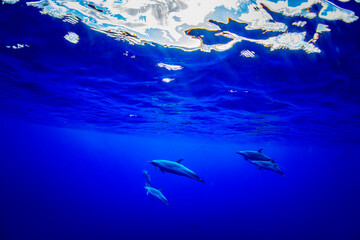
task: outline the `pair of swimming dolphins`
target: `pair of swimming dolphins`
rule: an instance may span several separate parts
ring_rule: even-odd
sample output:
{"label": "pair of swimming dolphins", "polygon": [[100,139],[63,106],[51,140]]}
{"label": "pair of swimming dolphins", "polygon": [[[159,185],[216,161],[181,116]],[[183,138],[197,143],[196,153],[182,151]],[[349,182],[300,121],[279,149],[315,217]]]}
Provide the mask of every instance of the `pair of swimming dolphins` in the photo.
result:
{"label": "pair of swimming dolphins", "polygon": [[162,189],[157,189],[153,187],[152,188],[151,182],[151,178],[149,173],[147,170],[143,170],[143,176],[145,177],[146,181],[145,190],[146,188],[147,194],[148,195],[150,195],[150,199],[153,200],[153,199],[157,199],[164,203],[168,205],[168,201],[164,195],[161,193]]}
{"label": "pair of swimming dolphins", "polygon": [[277,165],[274,160],[262,153],[263,148],[262,150],[262,148],[257,151],[238,151],[237,154],[239,154],[243,156],[248,162],[258,167],[259,170],[264,169],[270,170],[280,174],[283,176],[284,176],[283,172],[281,171]]}
{"label": "pair of swimming dolphins", "polygon": [[[167,172],[182,176],[185,176],[198,181],[204,183],[204,180],[200,179],[200,177],[194,172],[183,165],[181,163],[184,159],[180,159],[176,161],[162,160],[153,160],[148,162],[153,165],[158,169],[164,173]],[[147,195],[150,195],[150,199],[157,199],[164,203],[168,205],[168,201],[163,194],[162,195],[161,189],[157,189],[151,186],[151,179],[149,174],[148,171],[144,170],[143,173],[144,176],[147,181],[145,188],[147,192]]]}

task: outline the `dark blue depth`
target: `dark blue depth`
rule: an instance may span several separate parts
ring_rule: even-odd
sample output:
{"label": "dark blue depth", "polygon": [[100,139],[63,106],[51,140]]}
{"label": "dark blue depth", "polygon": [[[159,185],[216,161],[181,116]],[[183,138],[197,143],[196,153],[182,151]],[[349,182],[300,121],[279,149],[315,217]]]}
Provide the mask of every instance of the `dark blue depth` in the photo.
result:
{"label": "dark blue depth", "polygon": [[[1,163],[0,178],[2,197],[0,201],[1,221],[1,239],[11,240],[30,239],[162,239],[337,239],[358,239],[360,235],[359,226],[359,199],[360,181],[357,172],[359,168],[358,145],[338,145],[334,144],[318,145],[304,143],[300,145],[280,144],[276,142],[238,144],[220,143],[177,136],[141,137],[100,133],[30,125],[12,120],[1,119],[2,134],[0,155]],[[240,149],[258,149],[260,145],[279,165],[286,176],[264,170],[260,171],[234,152]],[[194,170],[205,180],[205,184],[191,179],[158,171],[146,161],[163,158],[171,160],[184,159],[183,164]],[[146,180],[142,175],[142,169],[149,170],[154,188],[161,188],[169,203],[169,207],[159,201],[150,201],[144,188]]]}

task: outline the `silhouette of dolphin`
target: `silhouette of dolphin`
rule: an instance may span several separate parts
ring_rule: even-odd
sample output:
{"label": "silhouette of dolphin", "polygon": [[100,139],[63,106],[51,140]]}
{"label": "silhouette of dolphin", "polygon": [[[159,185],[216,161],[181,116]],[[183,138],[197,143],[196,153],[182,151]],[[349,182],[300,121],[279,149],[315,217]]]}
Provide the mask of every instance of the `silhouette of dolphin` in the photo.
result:
{"label": "silhouette of dolphin", "polygon": [[167,172],[182,176],[185,176],[190,178],[204,183],[204,180],[200,179],[200,178],[196,173],[182,165],[181,162],[184,159],[180,159],[176,161],[162,160],[153,160],[148,162],[153,165],[157,168],[158,168],[163,172]]}
{"label": "silhouette of dolphin", "polygon": [[147,195],[150,195],[150,199],[153,200],[153,199],[157,199],[166,204],[167,205],[169,205],[168,201],[164,195],[163,195],[161,191],[162,191],[161,189],[157,189],[150,186],[151,185],[145,184],[147,185],[143,188],[145,188],[147,192]]}
{"label": "silhouette of dolphin", "polygon": [[270,161],[274,163],[274,160],[262,153],[263,148],[262,150],[262,148],[257,151],[239,151],[235,153],[242,155],[245,159],[245,160],[249,160],[260,161]]}
{"label": "silhouette of dolphin", "polygon": [[143,176],[144,176],[146,180],[149,185],[150,187],[151,185],[151,178],[149,172],[147,170],[143,170]]}
{"label": "silhouette of dolphin", "polygon": [[258,167],[259,170],[264,169],[268,170],[273,171],[280,174],[280,175],[284,176],[283,172],[280,169],[277,165],[277,164],[270,161],[252,161],[250,160],[249,162],[254,165]]}

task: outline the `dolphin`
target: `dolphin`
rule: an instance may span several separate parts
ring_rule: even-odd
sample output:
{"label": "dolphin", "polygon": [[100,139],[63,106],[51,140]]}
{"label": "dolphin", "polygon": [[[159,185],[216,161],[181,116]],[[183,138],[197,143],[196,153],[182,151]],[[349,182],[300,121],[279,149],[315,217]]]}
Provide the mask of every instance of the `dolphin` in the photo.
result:
{"label": "dolphin", "polygon": [[146,180],[148,185],[151,186],[151,180],[149,172],[147,170],[143,170],[143,176],[144,176]]}
{"label": "dolphin", "polygon": [[257,151],[239,151],[235,153],[242,155],[245,159],[245,160],[249,160],[262,161],[270,161],[274,163],[274,160],[270,158],[264,154],[262,152],[263,149],[262,148]]}
{"label": "dolphin", "polygon": [[268,170],[273,171],[280,174],[280,175],[284,176],[283,172],[280,169],[277,165],[277,164],[270,161],[252,161],[250,160],[249,162],[254,165],[258,167],[259,170],[263,169],[267,169]]}
{"label": "dolphin", "polygon": [[164,195],[162,194],[161,189],[157,189],[152,187],[148,184],[145,184],[147,185],[143,188],[145,188],[147,192],[147,195],[150,195],[150,199],[153,200],[153,199],[157,199],[166,204],[167,205],[169,205],[168,201]]}
{"label": "dolphin", "polygon": [[181,162],[184,159],[180,159],[176,161],[162,160],[155,160],[149,161],[149,163],[160,169],[163,173],[166,172],[172,173],[177,175],[184,176],[188,177],[204,183],[204,180],[200,179],[200,178],[196,173],[182,165]]}

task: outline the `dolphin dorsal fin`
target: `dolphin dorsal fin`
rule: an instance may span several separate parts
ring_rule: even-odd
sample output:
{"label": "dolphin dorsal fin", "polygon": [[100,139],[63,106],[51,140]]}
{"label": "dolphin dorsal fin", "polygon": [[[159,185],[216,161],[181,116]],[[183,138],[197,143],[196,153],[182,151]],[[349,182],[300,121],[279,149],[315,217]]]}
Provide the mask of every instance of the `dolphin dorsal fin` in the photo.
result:
{"label": "dolphin dorsal fin", "polygon": [[175,162],[180,163],[184,160],[184,159],[180,159]]}
{"label": "dolphin dorsal fin", "polygon": [[157,190],[159,190],[161,192],[164,190],[162,188]]}
{"label": "dolphin dorsal fin", "polygon": [[261,153],[263,149],[264,148],[262,148],[257,151],[260,153]]}

